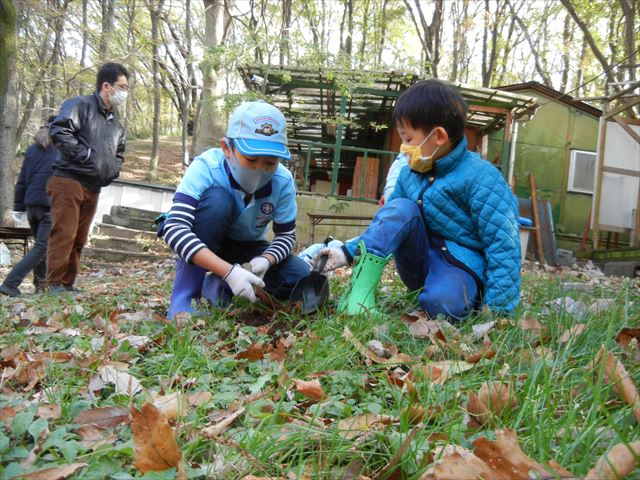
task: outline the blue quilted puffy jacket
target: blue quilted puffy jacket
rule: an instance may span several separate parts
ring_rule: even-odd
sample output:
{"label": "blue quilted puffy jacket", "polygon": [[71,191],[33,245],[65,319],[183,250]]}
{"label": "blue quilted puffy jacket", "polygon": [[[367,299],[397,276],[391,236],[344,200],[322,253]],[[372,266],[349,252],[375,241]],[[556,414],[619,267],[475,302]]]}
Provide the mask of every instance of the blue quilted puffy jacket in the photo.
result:
{"label": "blue quilted puffy jacket", "polygon": [[[443,238],[450,253],[473,271],[483,284],[483,301],[492,311],[508,313],[519,304],[521,259],[517,201],[498,169],[475,153],[467,150],[467,142],[465,138],[446,156],[436,161],[434,169],[426,173],[418,173],[410,169],[408,164],[402,167],[395,188],[388,201],[398,198],[408,198],[422,206],[424,219],[429,233]],[[350,253],[355,253],[355,245],[346,245]]]}

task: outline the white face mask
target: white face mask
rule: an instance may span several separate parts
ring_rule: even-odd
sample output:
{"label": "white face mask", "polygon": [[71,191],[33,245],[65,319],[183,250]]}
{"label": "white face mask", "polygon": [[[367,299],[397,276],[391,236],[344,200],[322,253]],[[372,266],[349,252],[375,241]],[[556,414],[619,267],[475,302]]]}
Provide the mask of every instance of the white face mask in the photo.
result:
{"label": "white face mask", "polygon": [[263,170],[247,168],[240,166],[236,157],[231,149],[231,156],[232,160],[229,162],[231,171],[233,177],[243,190],[246,193],[252,194],[267,184],[272,178],[275,172],[267,172]]}
{"label": "white face mask", "polygon": [[115,93],[111,94],[110,92],[109,96],[109,100],[112,106],[118,107],[126,103],[127,98],[128,96],[128,92],[123,90],[116,90],[114,87]]}

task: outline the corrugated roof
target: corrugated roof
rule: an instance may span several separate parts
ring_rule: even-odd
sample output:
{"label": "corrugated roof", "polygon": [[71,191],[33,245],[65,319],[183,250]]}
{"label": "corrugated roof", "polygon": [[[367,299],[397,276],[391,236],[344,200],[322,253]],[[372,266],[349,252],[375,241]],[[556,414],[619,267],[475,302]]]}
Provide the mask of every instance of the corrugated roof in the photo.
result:
{"label": "corrugated roof", "polygon": [[598,117],[602,116],[602,110],[599,109],[581,101],[575,100],[570,96],[540,83],[536,81],[493,87],[496,89],[511,92],[518,92],[526,90],[532,90],[545,96],[554,101],[568,105],[591,115]]}
{"label": "corrugated roof", "polygon": [[[248,89],[259,91],[271,98],[272,102],[282,110],[291,121],[290,137],[313,141],[334,141],[337,123],[341,121],[339,113],[342,98],[346,96],[346,113],[342,122],[345,126],[344,145],[355,144],[360,140],[380,136],[380,131],[390,127],[391,115],[397,97],[412,84],[423,79],[416,75],[393,71],[315,70],[259,64],[241,66],[239,70]],[[496,89],[469,86],[464,84],[444,81],[461,92],[470,107],[468,124],[483,132],[502,128],[505,120],[504,110],[510,110],[515,118],[530,114],[537,106],[534,98],[527,96]],[[370,148],[383,148],[378,143]]]}

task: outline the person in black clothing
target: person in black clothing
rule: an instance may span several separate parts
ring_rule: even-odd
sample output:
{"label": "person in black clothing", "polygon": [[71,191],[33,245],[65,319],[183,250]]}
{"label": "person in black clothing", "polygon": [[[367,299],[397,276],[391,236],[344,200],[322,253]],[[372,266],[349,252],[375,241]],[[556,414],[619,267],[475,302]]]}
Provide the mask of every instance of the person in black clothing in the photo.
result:
{"label": "person in black clothing", "polygon": [[[0,287],[0,293],[10,296],[17,296],[21,294],[19,287],[26,276],[33,270],[36,291],[44,291],[46,279],[46,255],[48,239],[51,227],[50,200],[46,192],[46,183],[51,176],[57,152],[49,137],[49,124],[40,128],[35,137],[35,143],[27,148],[15,191],[14,210],[18,212],[25,212],[35,241],[33,248],[13,268]],[[49,123],[56,117],[49,117]]]}
{"label": "person in black clothing", "polygon": [[89,230],[96,209],[101,188],[110,184],[119,174],[124,160],[125,142],[125,131],[119,120],[118,109],[124,107],[127,98],[129,73],[123,65],[109,62],[101,66],[97,73],[96,90],[92,95],[78,96],[65,100],[50,129],[51,139],[60,153],[53,167],[53,175],[47,183],[47,191],[51,198],[51,213],[52,223],[47,256],[47,276],[49,292],[56,293],[75,290],[74,284],[79,268],[81,252],[88,238]]}

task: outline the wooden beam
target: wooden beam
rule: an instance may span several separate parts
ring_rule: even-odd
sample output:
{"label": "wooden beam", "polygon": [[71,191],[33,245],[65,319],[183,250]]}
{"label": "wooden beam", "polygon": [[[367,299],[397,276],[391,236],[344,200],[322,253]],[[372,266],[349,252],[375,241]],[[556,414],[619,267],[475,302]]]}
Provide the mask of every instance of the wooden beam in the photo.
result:
{"label": "wooden beam", "polygon": [[622,104],[610,111],[605,113],[603,116],[606,119],[613,117],[618,114],[640,103],[640,95],[628,102]]}
{"label": "wooden beam", "polygon": [[[602,186],[604,167],[604,152],[606,140],[606,120],[603,115],[599,121],[598,143],[597,150],[597,164],[596,187],[594,192],[592,212],[592,220],[593,224],[592,229],[592,246],[593,250],[597,250],[599,247],[599,238],[600,206],[602,191]],[[609,103],[604,101],[603,108],[604,112],[608,109]]]}
{"label": "wooden beam", "polygon": [[615,167],[608,166],[604,166],[603,169],[604,172],[619,174],[627,176],[638,177],[640,177],[640,172],[638,171],[627,169]]}
{"label": "wooden beam", "polygon": [[536,241],[536,248],[538,259],[541,265],[545,265],[545,259],[544,254],[541,234],[541,230],[538,207],[537,203],[538,199],[537,195],[536,188],[535,178],[533,174],[529,174],[529,178],[531,193],[532,210],[534,219],[534,225]]}
{"label": "wooden beam", "polygon": [[631,92],[637,88],[640,87],[640,81],[637,81],[631,85],[630,86],[611,96],[608,100],[611,101],[619,97],[626,95],[626,94]]}
{"label": "wooden beam", "polygon": [[613,118],[621,127],[626,132],[639,144],[640,144],[640,135],[630,128],[628,124],[622,119],[618,116],[616,114]]}

